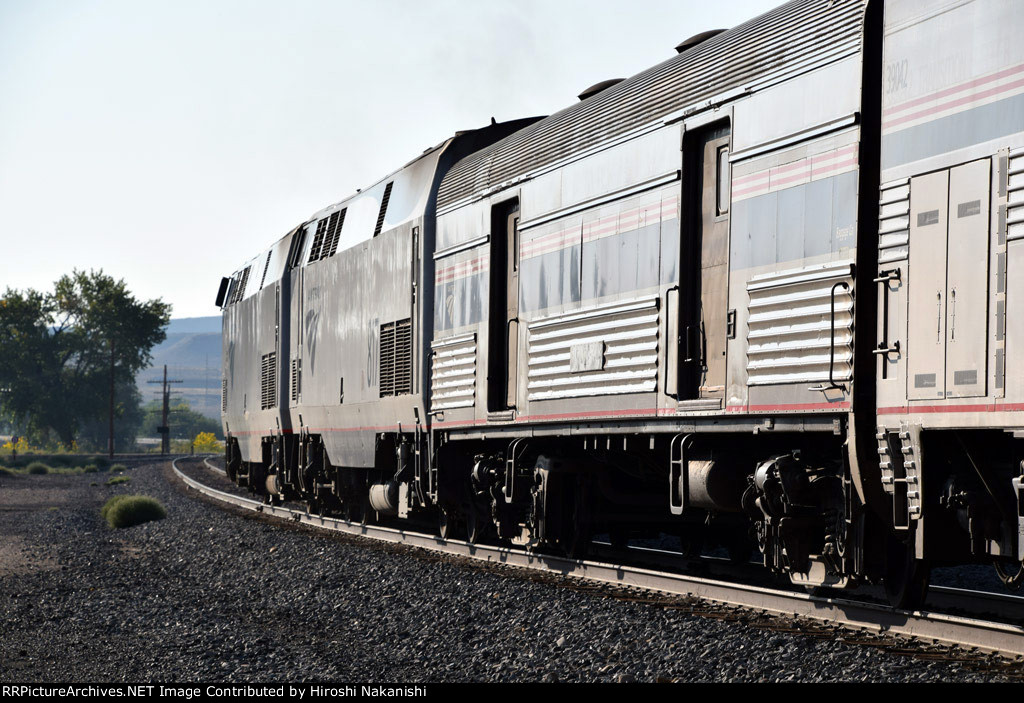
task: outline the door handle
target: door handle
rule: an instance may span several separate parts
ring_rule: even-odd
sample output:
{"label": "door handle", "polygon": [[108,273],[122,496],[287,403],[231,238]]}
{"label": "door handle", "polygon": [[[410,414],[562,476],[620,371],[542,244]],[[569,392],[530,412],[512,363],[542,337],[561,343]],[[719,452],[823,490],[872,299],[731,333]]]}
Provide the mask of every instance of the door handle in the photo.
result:
{"label": "door handle", "polygon": [[950,341],[955,343],[956,319],[956,291],[954,288],[951,292],[950,302],[951,312],[951,326]]}

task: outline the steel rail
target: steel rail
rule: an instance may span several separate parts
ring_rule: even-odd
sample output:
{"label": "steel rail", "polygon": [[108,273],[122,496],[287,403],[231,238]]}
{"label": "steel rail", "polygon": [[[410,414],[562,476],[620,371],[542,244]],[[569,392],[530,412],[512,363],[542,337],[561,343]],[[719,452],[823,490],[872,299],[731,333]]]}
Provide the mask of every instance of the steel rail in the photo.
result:
{"label": "steel rail", "polygon": [[884,605],[775,589],[627,566],[538,554],[505,547],[477,544],[388,527],[358,524],[264,503],[211,488],[189,477],[178,468],[178,458],[172,462],[172,468],[186,485],[207,496],[235,506],[318,528],[414,547],[445,554],[623,587],[637,588],[674,596],[689,597],[778,616],[803,618],[856,631],[907,637],[927,643],[959,647],[974,652],[992,653],[1019,659],[1024,657],[1024,626],[1014,625],[934,612],[896,610]]}
{"label": "steel rail", "polygon": [[[954,608],[976,610],[980,607],[992,606],[1013,609],[1013,617],[1024,619],[1024,596],[983,590],[973,590],[950,586],[930,585],[928,592],[928,599],[933,607]],[[644,556],[648,555],[677,562],[685,560],[679,553],[664,549],[634,545],[629,545],[628,551]],[[705,555],[700,558],[712,563],[729,564],[729,560],[722,557],[710,557]],[[607,549],[613,547],[609,542],[595,541],[594,544],[601,548]],[[213,466],[216,471],[223,471]]]}

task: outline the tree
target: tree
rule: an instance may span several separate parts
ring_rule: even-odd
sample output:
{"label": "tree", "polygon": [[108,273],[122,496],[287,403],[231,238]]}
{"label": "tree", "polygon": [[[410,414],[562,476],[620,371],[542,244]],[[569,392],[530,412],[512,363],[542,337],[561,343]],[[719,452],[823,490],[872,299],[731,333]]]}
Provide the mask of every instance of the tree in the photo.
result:
{"label": "tree", "polygon": [[[144,415],[141,393],[133,381],[118,378],[116,384],[115,407],[115,442],[120,451],[125,451],[134,444],[141,428]],[[79,449],[93,451],[106,451],[108,441],[108,418],[105,416],[83,421],[78,431],[77,440]]]}
{"label": "tree", "polygon": [[159,299],[142,302],[132,296],[123,280],[116,280],[100,271],[75,271],[58,279],[52,293],[7,289],[0,305],[0,412],[38,438],[48,439],[52,432],[62,444],[70,446],[85,423],[100,422],[106,417],[111,378],[118,387],[131,383],[136,373],[149,364],[151,348],[165,338],[164,330],[170,318],[170,306]]}

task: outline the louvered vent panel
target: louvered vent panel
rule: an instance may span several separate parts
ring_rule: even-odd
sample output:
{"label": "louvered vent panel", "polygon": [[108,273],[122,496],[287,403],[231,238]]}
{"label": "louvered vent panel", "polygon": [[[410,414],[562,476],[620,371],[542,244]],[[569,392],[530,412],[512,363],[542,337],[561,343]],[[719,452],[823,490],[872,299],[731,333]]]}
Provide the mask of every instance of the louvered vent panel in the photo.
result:
{"label": "louvered vent panel", "polygon": [[270,259],[271,261],[272,251],[267,254],[260,284],[260,289],[262,289],[264,285],[269,267]]}
{"label": "louvered vent panel", "polygon": [[394,395],[394,359],[395,323],[389,323],[380,327],[380,376],[379,380],[380,396],[384,397]]}
{"label": "louvered vent panel", "polygon": [[1007,240],[1015,240],[1024,239],[1024,148],[1010,153],[1008,165],[1007,212]]}
{"label": "louvered vent panel", "polygon": [[243,272],[236,283],[236,286],[232,293],[232,298],[231,303],[233,304],[238,302],[243,299],[249,277],[251,266],[248,266]]}
{"label": "louvered vent panel", "polygon": [[[748,311],[747,358],[748,386],[827,381],[834,343],[834,381],[848,381],[852,375],[853,345],[853,292],[852,263],[847,261],[825,265],[772,273],[754,277],[747,284],[749,303]],[[831,295],[833,287],[837,282],[846,282],[849,288],[835,290],[835,337],[833,341],[831,329]]]}
{"label": "louvered vent panel", "polygon": [[374,237],[378,236],[382,230],[389,202],[393,185],[393,181],[386,185],[382,200],[380,209],[374,232]]}
{"label": "louvered vent panel", "polygon": [[394,388],[395,395],[412,394],[412,329],[411,320],[406,320],[397,323],[395,337]]}
{"label": "louvered vent panel", "polygon": [[307,263],[312,263],[319,260],[325,237],[328,223],[328,218],[324,218],[318,222]]}
{"label": "louvered vent panel", "polygon": [[910,185],[909,178],[885,184],[880,188],[879,231],[879,265],[907,259],[909,255],[910,203]]}
{"label": "louvered vent panel", "polygon": [[227,413],[227,400],[228,396],[227,387],[227,382],[225,378],[222,381],[222,404],[221,402],[222,413]]}
{"label": "louvered vent panel", "polygon": [[291,390],[290,396],[292,402],[297,402],[301,389],[301,359],[293,359],[291,363]]}
{"label": "louvered vent panel", "polygon": [[337,251],[347,211],[347,207],[338,213],[338,219],[329,243],[325,241],[324,247],[326,252],[325,257],[333,256]]}
{"label": "louvered vent panel", "polygon": [[528,363],[528,396],[531,401],[553,399],[653,392],[657,386],[659,339],[659,298],[652,297],[630,302],[599,306],[538,320],[529,324]]}
{"label": "louvered vent panel", "polygon": [[412,393],[412,328],[410,318],[402,321],[382,325],[380,329],[380,377],[379,384],[381,398]]}
{"label": "louvered vent panel", "polygon": [[262,356],[261,361],[261,409],[266,410],[276,407],[277,385],[277,374],[276,351]]}
{"label": "louvered vent panel", "polygon": [[477,353],[476,334],[444,340],[432,343],[431,410],[440,410],[473,407],[475,403],[476,371],[476,359]]}

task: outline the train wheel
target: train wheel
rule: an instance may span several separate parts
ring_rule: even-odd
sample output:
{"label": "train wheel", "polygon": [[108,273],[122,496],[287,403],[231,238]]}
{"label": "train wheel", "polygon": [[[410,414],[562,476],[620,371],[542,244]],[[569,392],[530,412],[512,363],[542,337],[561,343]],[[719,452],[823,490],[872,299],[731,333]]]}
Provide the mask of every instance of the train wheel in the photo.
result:
{"label": "train wheel", "polygon": [[572,501],[569,523],[562,536],[562,546],[567,556],[572,559],[584,559],[589,550],[592,537],[591,528],[586,511],[586,493],[582,484],[578,483]]}
{"label": "train wheel", "polygon": [[886,568],[883,580],[887,598],[891,606],[898,609],[909,610],[919,609],[925,601],[929,584],[931,568],[926,561],[916,559],[912,545],[906,545],[901,541],[890,538],[886,556]]}
{"label": "train wheel", "polygon": [[445,508],[438,508],[438,533],[441,539],[448,540],[453,536],[455,522],[451,514]]}
{"label": "train wheel", "polygon": [[347,519],[351,522],[362,525],[367,525],[370,520],[370,510],[368,502],[365,498],[353,498],[348,503],[346,514]]}
{"label": "train wheel", "polygon": [[485,527],[484,522],[480,517],[476,509],[471,505],[466,511],[465,520],[467,541],[473,544],[477,544],[482,541]]}

